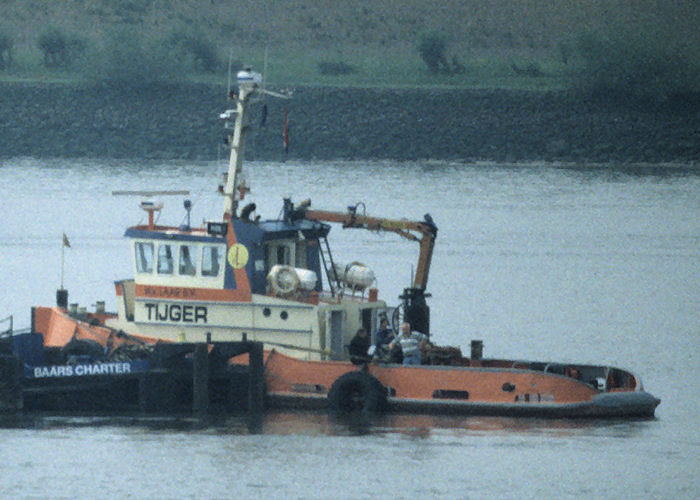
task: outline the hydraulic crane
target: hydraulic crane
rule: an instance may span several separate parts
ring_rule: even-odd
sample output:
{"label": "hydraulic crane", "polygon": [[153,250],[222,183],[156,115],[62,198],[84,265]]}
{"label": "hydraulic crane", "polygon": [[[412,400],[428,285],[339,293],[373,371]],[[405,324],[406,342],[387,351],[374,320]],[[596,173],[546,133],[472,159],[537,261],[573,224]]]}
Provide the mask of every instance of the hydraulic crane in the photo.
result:
{"label": "hydraulic crane", "polygon": [[[401,296],[402,306],[397,311],[392,319],[394,329],[398,330],[400,321],[405,320],[410,322],[413,329],[429,335],[429,308],[424,299],[430,295],[425,293],[437,231],[437,227],[429,214],[424,214],[424,221],[412,221],[374,217],[358,213],[358,205],[348,207],[348,212],[343,212],[312,210],[308,209],[311,201],[307,200],[300,203],[295,210],[289,201],[288,214],[292,219],[303,218],[322,222],[339,223],[344,228],[356,228],[374,231],[383,231],[396,233],[402,237],[419,243],[420,249],[418,261],[412,287],[406,288]],[[403,312],[403,318],[399,317]]]}

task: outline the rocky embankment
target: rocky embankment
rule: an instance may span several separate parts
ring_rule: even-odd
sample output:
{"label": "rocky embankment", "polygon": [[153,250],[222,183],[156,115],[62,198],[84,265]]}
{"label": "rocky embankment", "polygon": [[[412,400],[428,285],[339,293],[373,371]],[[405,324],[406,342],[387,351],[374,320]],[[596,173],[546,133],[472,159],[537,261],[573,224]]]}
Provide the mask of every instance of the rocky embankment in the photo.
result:
{"label": "rocky embankment", "polygon": [[[615,104],[602,100],[586,99],[572,93],[477,90],[417,90],[298,88],[289,102],[269,98],[266,126],[252,128],[245,157],[252,159],[278,160],[284,157],[282,149],[283,107],[287,106],[290,142],[288,159],[437,159],[509,161],[671,162],[696,163],[700,160],[700,99],[652,104]],[[225,89],[201,85],[189,85],[143,89],[120,89],[63,85],[0,83],[0,156],[214,159],[221,155],[220,146],[224,133],[217,115],[230,105],[225,98]],[[262,110],[260,106],[251,114],[252,125],[260,125]]]}

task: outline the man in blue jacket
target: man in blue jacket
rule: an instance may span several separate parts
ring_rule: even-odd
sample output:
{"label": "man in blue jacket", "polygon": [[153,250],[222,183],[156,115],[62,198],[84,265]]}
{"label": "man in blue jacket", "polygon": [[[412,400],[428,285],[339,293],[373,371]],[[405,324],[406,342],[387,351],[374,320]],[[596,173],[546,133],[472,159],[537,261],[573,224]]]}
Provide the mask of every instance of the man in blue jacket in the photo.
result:
{"label": "man in blue jacket", "polygon": [[382,318],[380,322],[380,326],[376,334],[376,340],[375,344],[377,351],[383,348],[387,349],[389,345],[394,338],[394,334],[391,328],[389,328],[389,323],[387,318]]}

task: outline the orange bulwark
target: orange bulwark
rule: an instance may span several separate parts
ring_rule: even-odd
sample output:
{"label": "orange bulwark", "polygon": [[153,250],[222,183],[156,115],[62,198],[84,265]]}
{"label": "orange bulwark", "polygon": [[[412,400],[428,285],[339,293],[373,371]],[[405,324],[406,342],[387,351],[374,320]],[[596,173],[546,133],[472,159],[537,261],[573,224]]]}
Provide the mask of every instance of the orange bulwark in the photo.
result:
{"label": "orange bulwark", "polygon": [[[268,399],[276,406],[295,407],[323,407],[334,386],[343,375],[349,373],[361,373],[376,380],[386,391],[388,409],[397,411],[517,416],[576,417],[652,416],[659,400],[639,390],[620,388],[604,391],[596,390],[589,384],[566,376],[517,368],[507,368],[436,366],[415,366],[368,364],[365,371],[349,363],[329,361],[323,362],[301,361],[273,351],[266,359],[265,372]],[[361,392],[366,389],[360,387],[358,391],[361,398],[368,397]],[[488,365],[490,360],[483,360],[481,364]],[[494,364],[504,364],[499,360]]]}

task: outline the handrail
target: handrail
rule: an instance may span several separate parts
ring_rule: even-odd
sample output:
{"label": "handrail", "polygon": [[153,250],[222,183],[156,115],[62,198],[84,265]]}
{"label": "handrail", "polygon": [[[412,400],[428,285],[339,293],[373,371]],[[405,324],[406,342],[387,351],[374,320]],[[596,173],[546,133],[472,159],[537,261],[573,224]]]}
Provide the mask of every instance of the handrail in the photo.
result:
{"label": "handrail", "polygon": [[9,322],[9,327],[7,330],[3,331],[0,330],[0,336],[6,336],[11,337],[13,332],[13,315],[11,315],[3,319],[0,319],[0,324],[1,324],[5,322]]}

